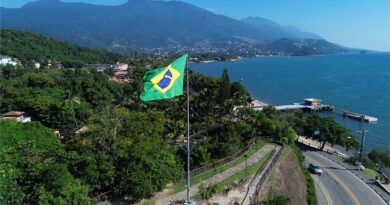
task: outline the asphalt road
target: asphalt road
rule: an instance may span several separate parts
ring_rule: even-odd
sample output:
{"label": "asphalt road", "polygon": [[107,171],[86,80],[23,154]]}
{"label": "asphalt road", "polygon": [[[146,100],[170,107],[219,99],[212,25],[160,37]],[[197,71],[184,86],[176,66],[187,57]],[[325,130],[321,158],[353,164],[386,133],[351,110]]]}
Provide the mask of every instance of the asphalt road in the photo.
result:
{"label": "asphalt road", "polygon": [[323,172],[321,176],[316,175],[312,175],[316,184],[316,190],[318,198],[319,205],[386,205],[387,203],[365,183],[357,177],[352,173],[341,166],[330,160],[324,157],[312,150],[305,150],[304,154],[306,158],[306,163],[309,164],[310,163],[318,165],[322,168]]}

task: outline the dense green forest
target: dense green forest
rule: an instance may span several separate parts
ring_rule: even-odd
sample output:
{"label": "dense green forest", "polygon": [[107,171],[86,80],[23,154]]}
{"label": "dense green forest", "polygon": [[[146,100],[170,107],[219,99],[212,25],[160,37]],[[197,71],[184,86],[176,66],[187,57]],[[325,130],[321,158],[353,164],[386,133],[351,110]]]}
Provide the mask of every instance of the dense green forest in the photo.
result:
{"label": "dense green forest", "polygon": [[48,60],[59,61],[67,68],[76,67],[82,67],[87,64],[100,63],[115,63],[119,61],[123,61],[124,57],[118,54],[117,54],[103,50],[95,50],[85,47],[80,46],[67,42],[54,40],[54,39],[38,34],[28,32],[4,29],[0,29],[0,54],[7,55],[18,58],[24,65],[33,61],[38,62],[44,65],[48,64]]}
{"label": "dense green forest", "polygon": [[[145,57],[135,57],[125,62],[134,66],[129,76],[136,81],[130,84],[119,84],[107,80],[109,75],[85,68],[43,69],[36,69],[27,63],[16,67],[9,65],[0,67],[0,114],[12,110],[25,111],[35,122],[23,124],[0,119],[0,204],[89,204],[91,198],[102,193],[107,193],[111,196],[125,196],[130,201],[137,201],[163,189],[168,183],[183,178],[186,154],[180,147],[186,135],[186,100],[185,95],[173,99],[149,102],[140,102],[139,95],[143,85],[142,77],[147,69],[145,65],[156,67],[167,66],[172,59]],[[318,116],[306,117],[300,112],[282,114],[269,107],[260,112],[246,107],[252,99],[244,86],[237,82],[230,82],[226,68],[220,78],[209,77],[196,73],[190,72],[190,100],[192,141],[196,143],[192,149],[191,165],[194,169],[236,152],[246,145],[253,137],[262,137],[278,142],[292,144],[297,134],[307,133],[323,122],[330,127],[319,141],[348,146],[356,146],[345,139],[349,136],[346,130],[339,127],[332,119],[322,118]],[[90,58],[102,63],[110,54],[101,56],[99,52],[91,52],[89,57],[83,54],[74,54],[74,60],[86,62]],[[50,38],[45,41],[37,41],[35,47],[45,50],[53,44],[59,44]],[[32,59],[40,56],[39,50],[30,55],[28,51],[22,52],[26,59]],[[2,54],[11,55],[11,47],[2,47]],[[35,34],[23,33],[24,40],[36,38]],[[54,129],[59,130],[63,138],[54,135]],[[85,131],[75,132],[82,127]],[[1,31],[8,34],[13,31]],[[62,52],[57,57],[61,60]],[[19,38],[14,42],[22,42]],[[43,51],[42,56],[48,55]]]}

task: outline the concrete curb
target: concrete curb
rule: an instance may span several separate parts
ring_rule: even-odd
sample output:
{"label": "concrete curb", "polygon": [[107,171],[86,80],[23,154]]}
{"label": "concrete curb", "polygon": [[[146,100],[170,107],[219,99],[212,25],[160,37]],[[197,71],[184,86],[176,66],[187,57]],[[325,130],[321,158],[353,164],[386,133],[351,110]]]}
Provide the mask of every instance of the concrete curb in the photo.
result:
{"label": "concrete curb", "polygon": [[389,194],[390,194],[390,190],[383,186],[381,182],[377,180],[375,180],[378,186],[379,186],[385,191]]}

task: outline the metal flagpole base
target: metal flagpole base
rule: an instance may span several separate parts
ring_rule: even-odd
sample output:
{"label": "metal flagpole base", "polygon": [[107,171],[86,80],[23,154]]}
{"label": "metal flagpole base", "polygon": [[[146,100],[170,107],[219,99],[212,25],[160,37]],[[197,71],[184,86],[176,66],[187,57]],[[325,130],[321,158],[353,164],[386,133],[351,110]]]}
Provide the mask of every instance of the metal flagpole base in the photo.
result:
{"label": "metal flagpole base", "polygon": [[190,201],[186,201],[185,200],[184,205],[195,205],[197,204],[193,201],[191,200]]}

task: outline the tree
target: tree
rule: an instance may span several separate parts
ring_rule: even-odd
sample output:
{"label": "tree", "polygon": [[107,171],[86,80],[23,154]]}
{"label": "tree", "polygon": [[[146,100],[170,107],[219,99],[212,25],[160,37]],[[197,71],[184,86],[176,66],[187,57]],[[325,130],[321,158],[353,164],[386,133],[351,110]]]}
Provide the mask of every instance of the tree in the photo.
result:
{"label": "tree", "polygon": [[[154,192],[159,191],[165,187],[168,182],[178,180],[182,175],[182,168],[175,153],[176,150],[169,147],[163,143],[164,119],[163,113],[150,111],[146,112],[140,112],[132,111],[122,108],[117,108],[112,110],[107,110],[90,118],[87,123],[88,131],[77,136],[77,140],[81,149],[86,151],[81,152],[74,156],[78,161],[74,165],[77,169],[72,169],[83,181],[87,183],[97,191],[114,186],[120,190],[120,192],[129,196],[133,199],[137,199],[148,196]],[[102,180],[108,183],[99,187],[98,180]],[[107,167],[102,167],[96,164],[98,159],[100,163],[105,163]],[[87,166],[91,168],[87,170],[81,166]],[[114,184],[112,181],[114,177]]]}
{"label": "tree", "polygon": [[223,73],[220,82],[219,94],[220,98],[219,99],[220,103],[226,102],[224,101],[228,99],[229,99],[231,95],[231,88],[230,81],[228,73],[228,70],[225,68],[223,71]]}
{"label": "tree", "polygon": [[138,199],[149,196],[153,193],[162,190],[166,185],[169,182],[178,180],[183,174],[183,170],[176,156],[167,146],[162,143],[161,139],[149,136],[147,137],[143,137],[137,140],[131,147],[129,157],[131,160],[122,170],[120,174],[120,186],[124,193]]}
{"label": "tree", "polygon": [[[358,144],[359,144],[354,136],[350,134],[348,130],[337,123],[332,117],[328,117],[322,118],[318,115],[312,115],[306,118],[306,123],[304,132],[306,136],[318,141],[322,143],[320,149],[323,150],[328,141],[332,146],[336,144],[347,147],[347,149],[354,147],[356,148]],[[315,131],[319,131],[319,134],[315,133]]]}
{"label": "tree", "polygon": [[238,106],[245,105],[249,104],[251,101],[252,100],[249,93],[246,89],[241,83],[237,82],[233,82],[231,85],[231,95],[234,100],[234,104]]}
{"label": "tree", "polygon": [[[0,120],[0,151],[1,155],[0,162],[0,182],[5,182],[0,184],[0,201],[4,201],[9,204],[90,204],[90,199],[88,196],[88,187],[81,183],[71,175],[67,168],[67,165],[63,163],[63,157],[67,155],[63,146],[54,132],[54,131],[44,127],[39,123],[35,122],[27,123],[21,123],[9,120]],[[9,193],[12,189],[13,193]]]}

